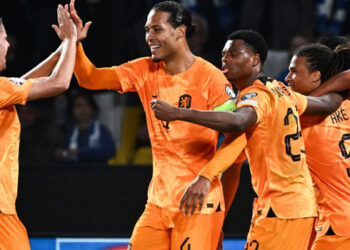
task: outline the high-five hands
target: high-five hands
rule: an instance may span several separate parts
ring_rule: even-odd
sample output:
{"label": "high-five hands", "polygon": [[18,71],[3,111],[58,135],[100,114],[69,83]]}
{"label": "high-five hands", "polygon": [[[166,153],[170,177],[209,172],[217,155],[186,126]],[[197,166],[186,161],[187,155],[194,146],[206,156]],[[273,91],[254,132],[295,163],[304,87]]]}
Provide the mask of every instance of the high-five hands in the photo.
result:
{"label": "high-five hands", "polygon": [[67,38],[68,39],[77,39],[77,30],[75,25],[69,14],[68,10],[68,6],[67,4],[64,8],[62,5],[58,5],[57,11],[57,15],[58,25],[52,25],[60,39],[63,40]]}
{"label": "high-five hands", "polygon": [[[92,23],[91,21],[88,22],[83,25],[83,22],[80,17],[79,17],[74,5],[75,4],[75,0],[71,0],[70,4],[69,5],[69,10],[68,9],[68,5],[65,5],[65,10],[68,11],[69,11],[70,17],[71,17],[76,27],[77,35],[77,42],[79,42],[84,39],[86,38],[88,31]],[[63,40],[62,37],[60,29],[60,27],[56,25],[52,25],[53,28],[57,34],[60,39]]]}

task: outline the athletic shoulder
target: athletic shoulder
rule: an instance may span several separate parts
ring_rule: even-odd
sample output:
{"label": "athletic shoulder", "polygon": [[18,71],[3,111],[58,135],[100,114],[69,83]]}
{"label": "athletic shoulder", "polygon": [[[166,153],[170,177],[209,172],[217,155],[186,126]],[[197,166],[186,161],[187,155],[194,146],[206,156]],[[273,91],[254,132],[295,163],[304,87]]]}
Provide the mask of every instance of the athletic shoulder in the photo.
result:
{"label": "athletic shoulder", "polygon": [[214,65],[208,61],[200,57],[196,56],[196,59],[198,63],[198,66],[204,70],[209,71],[216,71],[221,72],[221,70]]}
{"label": "athletic shoulder", "polygon": [[157,63],[153,62],[151,57],[142,57],[127,62],[116,67],[115,68],[117,71],[119,75],[120,73],[126,71],[128,76],[129,72],[130,74],[130,71],[144,75],[147,72],[151,73],[156,71],[161,63]]}

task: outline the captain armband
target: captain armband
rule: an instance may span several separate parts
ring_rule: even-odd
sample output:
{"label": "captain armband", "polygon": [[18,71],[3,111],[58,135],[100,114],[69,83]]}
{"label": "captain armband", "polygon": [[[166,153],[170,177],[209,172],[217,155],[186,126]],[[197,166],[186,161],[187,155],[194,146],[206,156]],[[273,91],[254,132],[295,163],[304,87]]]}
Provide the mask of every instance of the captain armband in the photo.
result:
{"label": "captain armband", "polygon": [[222,111],[231,112],[235,110],[236,108],[235,101],[232,99],[231,99],[227,101],[223,104],[219,106],[214,108],[214,111]]}

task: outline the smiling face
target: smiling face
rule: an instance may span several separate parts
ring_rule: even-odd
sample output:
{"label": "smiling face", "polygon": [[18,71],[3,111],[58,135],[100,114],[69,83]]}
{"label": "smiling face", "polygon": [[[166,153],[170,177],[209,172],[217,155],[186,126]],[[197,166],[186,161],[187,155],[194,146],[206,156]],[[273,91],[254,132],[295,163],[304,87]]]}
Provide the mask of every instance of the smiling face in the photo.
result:
{"label": "smiling face", "polygon": [[171,59],[171,56],[176,53],[177,48],[178,44],[177,34],[177,30],[179,27],[175,28],[168,22],[170,15],[168,12],[151,10],[148,16],[147,21],[145,25],[146,35],[145,39],[147,43],[150,48],[152,55],[152,59],[154,62],[165,61]]}
{"label": "smiling face", "polygon": [[0,28],[0,71],[2,71],[6,69],[6,56],[8,49],[8,48],[10,45],[8,41],[7,40],[7,34],[5,29],[3,25],[1,23]]}
{"label": "smiling face", "polygon": [[236,40],[228,40],[225,45],[222,51],[222,71],[230,82],[236,84],[250,77],[253,73],[253,69],[257,62],[258,56],[249,46],[247,46],[243,40],[238,39]]}
{"label": "smiling face", "polygon": [[319,71],[310,72],[308,68],[308,62],[306,56],[293,56],[290,63],[289,68],[289,72],[285,79],[286,82],[288,83],[292,90],[305,95],[309,94],[321,84],[321,79]]}

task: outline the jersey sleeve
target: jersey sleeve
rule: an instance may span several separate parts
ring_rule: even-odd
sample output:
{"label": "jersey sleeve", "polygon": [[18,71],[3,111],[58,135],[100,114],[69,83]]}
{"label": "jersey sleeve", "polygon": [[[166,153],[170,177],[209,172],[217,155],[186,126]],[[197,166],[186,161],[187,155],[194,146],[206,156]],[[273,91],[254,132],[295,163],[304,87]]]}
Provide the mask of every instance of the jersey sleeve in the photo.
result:
{"label": "jersey sleeve", "polygon": [[202,169],[199,173],[199,175],[205,177],[211,181],[217,176],[218,176],[222,173],[234,163],[238,163],[236,161],[238,157],[247,145],[246,135],[244,133],[236,138],[231,137],[227,137],[214,156]]}
{"label": "jersey sleeve", "polygon": [[257,122],[255,123],[259,123],[262,120],[269,105],[271,96],[270,98],[269,94],[266,91],[260,88],[253,86],[245,89],[239,94],[237,103],[236,107],[238,108],[247,107],[252,107],[256,111],[257,117]]}
{"label": "jersey sleeve", "polygon": [[[233,111],[232,107],[234,107],[234,105],[232,101],[236,96],[225,76],[219,70],[215,70],[212,75],[213,75],[210,85],[209,100],[208,105],[209,103],[209,110],[214,110],[214,109],[218,110]],[[224,105],[223,109],[217,109],[222,105],[226,103],[229,103],[225,105]],[[229,110],[226,109],[229,107]]]}
{"label": "jersey sleeve", "polygon": [[115,70],[119,80],[121,88],[117,91],[122,93],[125,92],[137,91],[139,89],[144,85],[146,81],[151,81],[154,79],[147,79],[152,75],[157,78],[157,73],[156,64],[150,63],[150,59],[146,57],[133,60],[116,67]]}
{"label": "jersey sleeve", "polygon": [[104,89],[113,89],[117,90],[122,89],[115,69],[117,67],[97,68],[93,64],[88,58],[85,53],[81,43],[79,43],[77,47],[76,54],[76,60],[74,69],[74,73],[80,86],[87,89],[99,90]]}
{"label": "jersey sleeve", "polygon": [[12,105],[18,104],[25,105],[31,88],[32,86],[32,80],[28,80],[17,78],[12,78],[0,77],[0,108],[3,108]]}
{"label": "jersey sleeve", "polygon": [[305,96],[301,94],[294,91],[290,90],[291,95],[297,107],[297,109],[300,117],[303,113],[304,113],[307,107],[308,99],[307,101],[307,96]]}

